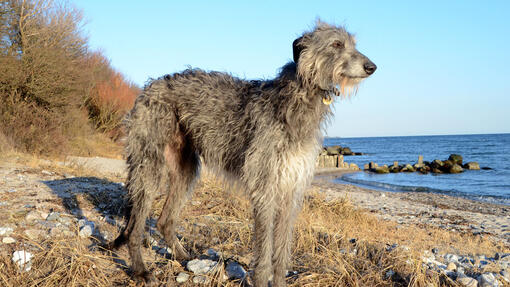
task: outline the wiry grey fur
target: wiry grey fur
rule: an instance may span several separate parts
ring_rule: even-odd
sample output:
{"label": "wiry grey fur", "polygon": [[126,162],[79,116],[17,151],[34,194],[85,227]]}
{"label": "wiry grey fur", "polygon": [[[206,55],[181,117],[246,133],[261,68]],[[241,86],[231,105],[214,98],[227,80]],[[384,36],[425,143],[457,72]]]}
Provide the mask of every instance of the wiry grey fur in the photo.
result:
{"label": "wiry grey fur", "polygon": [[321,146],[321,122],[330,115],[330,107],[322,102],[334,95],[346,95],[360,81],[374,72],[376,67],[369,59],[356,50],[354,38],[341,27],[332,26],[319,21],[313,31],[305,33],[293,43],[294,61],[283,66],[277,79],[264,81],[245,81],[224,73],[190,69],[152,81],[138,98],[126,121],[127,135],[126,149],[129,172],[126,186],[130,202],[127,225],[110,247],[115,248],[127,241],[135,278],[143,280],[149,285],[156,279],[146,270],[140,250],[141,238],[152,201],[161,190],[167,191],[167,198],[157,226],[179,258],[188,258],[187,253],[177,239],[174,229],[179,212],[199,173],[201,155],[205,165],[235,180],[248,194],[252,203],[255,221],[255,266],[253,282],[257,286],[267,286],[272,275],[272,286],[284,286],[286,270],[290,258],[293,224],[302,201],[304,191],[313,176],[315,159]]}

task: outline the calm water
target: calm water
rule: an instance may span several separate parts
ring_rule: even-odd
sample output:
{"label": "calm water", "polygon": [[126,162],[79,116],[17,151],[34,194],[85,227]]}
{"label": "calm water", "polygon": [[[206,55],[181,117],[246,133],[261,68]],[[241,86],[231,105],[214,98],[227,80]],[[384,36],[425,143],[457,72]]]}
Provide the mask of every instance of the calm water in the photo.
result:
{"label": "calm water", "polygon": [[425,161],[431,161],[435,159],[446,160],[452,152],[463,156],[463,162],[476,161],[483,167],[489,167],[493,170],[466,171],[460,174],[429,174],[425,175],[417,173],[379,174],[362,172],[345,175],[337,180],[373,188],[394,191],[436,192],[508,205],[510,205],[510,134],[490,134],[488,135],[465,135],[431,136],[389,137],[365,138],[325,138],[325,145],[338,145],[350,147],[352,151],[366,153],[362,156],[346,156],[344,161],[356,163],[362,169],[364,164],[373,161],[380,165],[385,164],[392,165],[395,160],[400,164],[409,163],[413,164],[417,162],[419,155],[423,155]]}

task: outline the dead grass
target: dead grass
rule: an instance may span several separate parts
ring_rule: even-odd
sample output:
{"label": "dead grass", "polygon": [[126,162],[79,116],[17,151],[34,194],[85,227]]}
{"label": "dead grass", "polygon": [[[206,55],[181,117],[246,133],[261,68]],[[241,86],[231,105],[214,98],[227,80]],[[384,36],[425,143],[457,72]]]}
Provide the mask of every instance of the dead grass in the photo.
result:
{"label": "dead grass", "polygon": [[[393,222],[380,220],[373,215],[357,208],[344,198],[329,201],[317,190],[311,189],[308,193],[296,227],[291,270],[297,271],[299,275],[288,278],[289,286],[456,286],[450,279],[426,270],[422,265],[420,258],[424,251],[436,247],[443,252],[454,252],[458,254],[484,254],[492,256],[496,252],[509,252],[509,250],[489,240],[425,226],[402,227]],[[115,257],[93,248],[89,240],[78,238],[76,229],[76,238],[54,238],[41,242],[30,241],[26,238],[19,240],[16,246],[6,246],[0,252],[0,286],[135,286],[124,263],[129,261],[126,249],[122,248]],[[213,178],[206,177],[198,185],[192,199],[183,210],[179,233],[184,236],[182,242],[195,258],[211,247],[220,252],[223,260],[232,258],[249,268],[252,256],[251,211],[248,201],[236,191],[225,192],[225,188]],[[150,268],[163,285],[175,285],[175,276],[184,269],[179,262],[167,259],[146,248],[143,256]],[[11,261],[12,251],[26,248],[35,254],[31,272],[21,272]],[[211,281],[207,286],[239,286],[238,282],[224,281],[224,265],[222,260],[210,277]],[[163,201],[158,199],[154,206],[154,216],[160,213]],[[113,234],[117,232],[115,227],[105,224],[101,228]],[[399,246],[388,252],[389,247],[396,243]]]}

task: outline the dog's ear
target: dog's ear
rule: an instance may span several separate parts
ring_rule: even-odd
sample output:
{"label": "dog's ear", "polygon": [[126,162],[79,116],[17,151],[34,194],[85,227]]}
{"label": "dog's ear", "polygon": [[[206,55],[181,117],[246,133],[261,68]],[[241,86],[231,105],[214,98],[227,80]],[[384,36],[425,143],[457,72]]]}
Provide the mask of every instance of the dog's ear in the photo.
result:
{"label": "dog's ear", "polygon": [[304,37],[300,37],[295,40],[294,39],[293,46],[293,58],[295,63],[297,64],[300,54],[304,47],[302,42],[303,38]]}

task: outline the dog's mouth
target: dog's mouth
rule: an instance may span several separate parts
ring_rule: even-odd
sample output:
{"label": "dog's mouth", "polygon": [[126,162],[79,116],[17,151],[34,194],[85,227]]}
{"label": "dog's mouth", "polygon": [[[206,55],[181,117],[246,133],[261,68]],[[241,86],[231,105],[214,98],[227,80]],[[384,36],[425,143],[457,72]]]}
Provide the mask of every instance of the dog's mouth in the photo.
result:
{"label": "dog's mouth", "polygon": [[365,77],[352,77],[343,75],[341,79],[338,84],[333,85],[327,90],[326,90],[322,96],[322,102],[326,105],[330,105],[333,101],[333,97],[348,97],[357,93],[357,89],[358,85]]}

